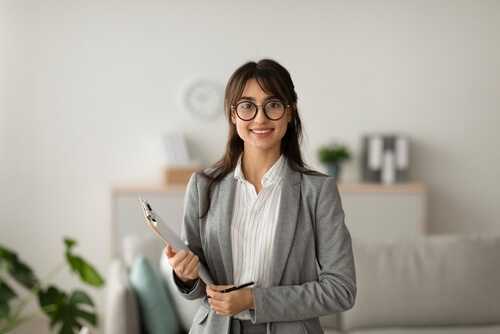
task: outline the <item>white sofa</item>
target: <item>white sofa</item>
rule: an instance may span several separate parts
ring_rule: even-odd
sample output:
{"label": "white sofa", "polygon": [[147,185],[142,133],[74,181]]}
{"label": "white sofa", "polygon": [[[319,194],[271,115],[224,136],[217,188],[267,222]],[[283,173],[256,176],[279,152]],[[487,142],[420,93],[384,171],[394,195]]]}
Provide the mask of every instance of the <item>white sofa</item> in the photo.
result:
{"label": "white sofa", "polygon": [[[346,312],[321,318],[325,333],[375,334],[445,334],[449,333],[468,334],[500,334],[500,233],[485,234],[441,235],[427,236],[416,239],[353,240],[358,290],[355,306]],[[136,235],[125,238],[123,258],[114,260],[109,269],[108,277],[105,322],[105,334],[133,334],[146,333],[140,329],[141,307],[136,294],[131,287],[128,272],[139,254],[159,268],[159,276],[164,278],[168,290],[171,286],[168,264],[166,260],[160,260],[163,246],[155,236],[149,234],[145,236]],[[175,316],[181,332],[187,332],[199,302],[187,301],[171,290],[169,297],[176,312]]]}

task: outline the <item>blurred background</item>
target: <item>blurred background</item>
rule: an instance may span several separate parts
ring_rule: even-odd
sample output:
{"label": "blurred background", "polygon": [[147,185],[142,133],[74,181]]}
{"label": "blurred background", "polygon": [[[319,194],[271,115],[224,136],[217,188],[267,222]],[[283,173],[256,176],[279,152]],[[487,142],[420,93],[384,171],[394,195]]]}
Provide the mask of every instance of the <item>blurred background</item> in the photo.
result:
{"label": "blurred background", "polygon": [[[411,151],[408,181],[422,183],[428,191],[428,233],[434,234],[499,231],[500,227],[500,156],[498,152],[500,115],[500,2],[495,0],[455,0],[253,1],[123,1],[3,0],[0,4],[0,244],[17,250],[41,274],[46,272],[62,257],[64,236],[74,236],[79,242],[78,250],[104,274],[111,257],[112,188],[124,184],[156,185],[164,183],[164,169],[168,162],[163,136],[169,132],[183,132],[190,154],[202,165],[210,165],[222,155],[226,139],[226,121],[222,113],[209,118],[192,113],[183,106],[182,97],[186,85],[201,77],[223,88],[231,73],[244,62],[270,56],[290,70],[299,98],[298,105],[306,132],[304,148],[308,165],[325,172],[316,154],[319,147],[334,137],[349,145],[353,157],[342,166],[341,184],[362,182],[362,138],[369,133],[399,133],[409,138]],[[92,291],[101,310],[104,302],[104,290]],[[57,278],[61,284],[72,284],[66,275]]]}

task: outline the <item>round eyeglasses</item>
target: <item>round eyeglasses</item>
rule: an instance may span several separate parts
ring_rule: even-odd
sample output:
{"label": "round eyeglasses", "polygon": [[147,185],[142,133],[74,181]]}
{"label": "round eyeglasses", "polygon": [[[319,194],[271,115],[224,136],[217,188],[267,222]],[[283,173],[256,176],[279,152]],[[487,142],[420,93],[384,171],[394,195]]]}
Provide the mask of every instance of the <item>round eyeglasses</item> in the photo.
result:
{"label": "round eyeglasses", "polygon": [[[259,105],[251,102],[241,102],[237,104],[230,107],[235,110],[236,114],[241,120],[245,121],[249,121],[255,118],[258,112]],[[284,115],[286,108],[290,107],[290,105],[285,105],[281,102],[277,101],[268,102],[262,106],[263,111],[266,117],[270,120],[276,121],[282,118]]]}

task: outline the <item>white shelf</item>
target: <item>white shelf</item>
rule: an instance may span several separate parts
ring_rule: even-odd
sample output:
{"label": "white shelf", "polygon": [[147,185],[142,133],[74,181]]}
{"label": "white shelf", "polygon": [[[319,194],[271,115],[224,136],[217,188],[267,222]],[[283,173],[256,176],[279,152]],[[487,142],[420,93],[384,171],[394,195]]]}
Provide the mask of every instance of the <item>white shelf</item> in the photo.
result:
{"label": "white shelf", "polygon": [[347,184],[339,185],[343,206],[346,216],[346,223],[351,233],[354,238],[381,238],[393,236],[404,237],[417,237],[427,232],[427,191],[425,185],[418,183],[410,183],[387,185],[369,184]]}

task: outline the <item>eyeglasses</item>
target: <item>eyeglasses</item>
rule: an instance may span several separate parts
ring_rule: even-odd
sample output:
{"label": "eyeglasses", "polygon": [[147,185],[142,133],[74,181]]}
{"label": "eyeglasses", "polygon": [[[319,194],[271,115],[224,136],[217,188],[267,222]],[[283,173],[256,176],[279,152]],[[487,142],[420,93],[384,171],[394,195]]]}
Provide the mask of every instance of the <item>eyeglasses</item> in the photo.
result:
{"label": "eyeglasses", "polygon": [[[254,103],[250,102],[241,102],[237,104],[230,107],[236,111],[237,116],[244,121],[249,121],[255,118],[258,112],[258,105]],[[284,116],[285,110],[291,106],[289,105],[285,105],[281,102],[277,101],[272,101],[263,105],[263,111],[266,117],[270,120],[276,121],[280,119]]]}

